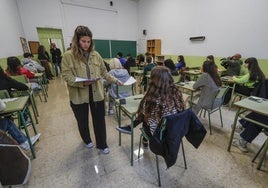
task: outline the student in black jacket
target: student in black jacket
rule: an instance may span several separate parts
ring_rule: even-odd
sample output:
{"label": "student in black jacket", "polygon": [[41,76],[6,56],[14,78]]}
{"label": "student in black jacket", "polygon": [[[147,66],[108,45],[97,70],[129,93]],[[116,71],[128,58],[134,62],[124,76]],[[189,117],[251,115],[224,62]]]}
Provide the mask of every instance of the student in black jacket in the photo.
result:
{"label": "student in black jacket", "polygon": [[15,89],[21,91],[25,91],[29,89],[28,86],[23,83],[17,81],[6,75],[4,71],[0,65],[0,90],[7,90],[11,96],[11,89]]}

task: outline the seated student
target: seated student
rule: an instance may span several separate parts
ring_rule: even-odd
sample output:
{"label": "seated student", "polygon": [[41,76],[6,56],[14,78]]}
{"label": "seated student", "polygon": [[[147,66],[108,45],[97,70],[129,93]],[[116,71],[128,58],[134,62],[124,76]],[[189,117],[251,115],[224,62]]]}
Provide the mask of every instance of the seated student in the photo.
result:
{"label": "seated student", "polygon": [[7,60],[7,68],[6,73],[10,76],[24,75],[28,78],[31,83],[31,88],[34,90],[39,90],[41,88],[37,82],[37,81],[38,80],[34,79],[35,75],[36,74],[32,72],[27,69],[22,67],[18,58],[16,57],[8,57]]}
{"label": "seated student", "polygon": [[[109,74],[110,74],[119,80],[123,83],[127,81],[128,80],[130,76],[127,70],[123,68],[120,62],[117,58],[112,58],[109,64],[110,69]],[[116,90],[117,86],[116,84],[111,84],[111,86],[109,89],[109,93],[113,98],[117,98]],[[110,99],[109,104],[109,109],[108,113],[109,115],[113,114],[113,110],[112,109],[114,105],[114,104]],[[124,98],[130,96],[130,92],[126,92],[122,93],[119,93],[119,98]]]}
{"label": "seated student", "polygon": [[52,80],[53,80],[53,76],[54,77],[51,71],[49,63],[50,62],[50,58],[48,53],[43,45],[40,45],[38,48],[38,58],[40,61],[42,65],[45,69],[45,71],[47,79]]}
{"label": "seated student", "polygon": [[196,82],[194,83],[193,88],[196,89],[200,89],[201,91],[199,99],[196,105],[195,106],[194,104],[192,109],[195,114],[198,114],[202,107],[211,107],[212,104],[218,91],[221,86],[221,80],[216,70],[216,65],[214,62],[210,61],[205,61],[203,64],[201,69],[202,73],[198,78]]}
{"label": "seated student", "polygon": [[127,57],[126,62],[124,66],[124,67],[128,72],[130,75],[130,67],[136,67],[137,66],[136,63],[135,59],[130,55],[132,54],[128,54]]}
{"label": "seated student", "polygon": [[[240,137],[233,140],[232,144],[237,147],[242,151],[244,152],[248,152],[247,145],[247,143],[251,143],[259,134],[263,129],[264,128],[256,124],[240,118],[239,122],[243,125],[239,127],[238,124],[235,131],[239,131],[240,133]],[[265,98],[267,99],[268,97],[268,80],[264,80],[255,87],[252,93],[253,97],[254,96]],[[262,123],[266,125],[268,121],[268,117],[263,115],[252,112],[250,114],[246,115],[246,117]],[[267,128],[263,130],[267,133],[268,129]]]}
{"label": "seated student", "polygon": [[143,54],[139,54],[136,58],[136,63],[139,68],[140,69],[144,67],[145,63],[145,56]]}
{"label": "seated student", "polygon": [[[155,66],[151,71],[151,76],[148,90],[143,98],[140,103],[137,113],[137,117],[134,123],[135,128],[139,123],[143,122],[143,127],[149,136],[153,134],[159,123],[162,118],[163,117],[174,114],[184,111],[184,102],[181,93],[178,88],[174,83],[170,70],[166,67],[162,66]],[[117,130],[124,133],[131,134],[131,128],[129,125],[124,127],[117,127]],[[143,145],[145,148],[148,147],[148,142],[144,138]]]}
{"label": "seated student", "polygon": [[10,96],[12,96],[12,92],[11,94],[12,89],[15,89],[21,91],[27,91],[29,89],[28,86],[23,83],[17,81],[13,79],[7,75],[5,73],[1,66],[0,67],[0,90],[6,90],[8,91]]}
{"label": "seated student", "polygon": [[237,83],[235,87],[235,92],[242,94],[246,96],[250,96],[251,91],[253,90],[256,84],[264,80],[265,80],[265,76],[258,64],[258,62],[256,58],[255,57],[251,57],[247,59],[246,58],[244,65],[244,67],[248,69],[248,73],[240,77],[236,77],[234,76],[231,78]]}
{"label": "seated student", "polygon": [[[14,79],[10,77],[6,74],[5,73],[1,66],[0,67],[0,90],[7,90],[10,96],[12,97],[12,90],[17,89],[15,90],[21,91],[25,91],[29,90],[28,86],[26,84],[19,82]],[[32,122],[26,113],[24,113],[24,117],[26,121],[27,124],[29,124]]]}
{"label": "seated student", "polygon": [[118,58],[122,66],[124,67],[124,66],[126,62],[125,58],[123,58],[123,56],[122,52],[118,52],[117,54],[117,58]]}
{"label": "seated student", "polygon": [[144,67],[143,78],[142,82],[144,86],[144,91],[146,91],[147,87],[147,81],[148,79],[146,78],[147,72],[152,70],[156,65],[155,64],[152,60],[153,59],[152,56],[151,57],[150,55],[146,57],[146,61],[147,65]]}
{"label": "seated student", "polygon": [[244,63],[239,59],[241,59],[241,55],[240,54],[236,54],[231,57],[225,58],[223,58],[221,64],[226,70],[222,72],[221,76],[236,76],[240,74],[241,66]]}
{"label": "seated student", "polygon": [[29,70],[29,71],[37,73],[38,72],[44,72],[45,70],[45,68],[39,64],[39,63],[33,60],[32,57],[35,57],[30,53],[24,53],[24,55],[23,53],[24,59],[22,59],[21,64],[22,62],[23,68],[25,68]]}
{"label": "seated student", "polygon": [[178,76],[179,74],[174,63],[172,59],[167,59],[164,61],[164,65],[170,69],[172,77],[173,76]]}
{"label": "seated student", "polygon": [[[26,136],[19,130],[14,122],[9,118],[0,118],[0,129],[5,132],[7,131],[11,136],[13,139],[17,141],[19,145],[22,149],[26,150],[30,149],[30,145],[29,144]],[[40,133],[32,137],[31,138],[31,143],[33,144],[39,139],[40,135]],[[0,111],[3,111],[6,107],[6,105],[2,99],[0,99]]]}
{"label": "seated student", "polygon": [[183,68],[186,67],[186,62],[185,64],[184,56],[180,55],[179,55],[177,59],[178,61],[178,63],[176,65],[177,70],[179,71]]}

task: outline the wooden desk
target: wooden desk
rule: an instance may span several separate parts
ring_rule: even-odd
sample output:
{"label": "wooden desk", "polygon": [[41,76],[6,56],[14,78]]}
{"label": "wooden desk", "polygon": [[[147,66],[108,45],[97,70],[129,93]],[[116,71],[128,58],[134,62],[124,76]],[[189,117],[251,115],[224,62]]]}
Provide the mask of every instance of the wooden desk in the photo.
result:
{"label": "wooden desk", "polygon": [[192,76],[195,78],[192,80],[196,81],[198,76],[202,74],[203,73],[199,70],[187,70],[189,71],[186,70],[182,72],[187,75],[188,74],[191,79],[191,75]]}
{"label": "wooden desk", "polygon": [[[18,113],[18,118],[19,126],[23,128],[25,131],[30,147],[33,157],[34,158],[36,158],[34,148],[31,142],[30,138],[31,138],[27,128],[26,121],[24,118],[24,113],[27,113],[29,116],[31,120],[33,129],[35,134],[37,134],[33,120],[29,110],[28,105],[29,96],[24,96],[22,97],[17,97],[16,100],[6,102],[6,109],[0,112],[0,116],[3,117],[10,114],[14,113]],[[3,100],[8,100],[9,98],[5,99]],[[11,97],[10,99],[12,99]]]}
{"label": "wooden desk", "polygon": [[141,85],[142,81],[144,70],[136,70],[132,73],[134,73],[134,77],[138,77],[137,81],[138,80],[137,84],[138,82],[139,92],[141,95],[142,91],[142,83]]}
{"label": "wooden desk", "polygon": [[[140,95],[136,95],[128,97],[125,98],[126,102],[126,104],[121,104],[119,103],[119,99],[117,99],[115,103],[116,107],[118,107],[119,110],[118,115],[118,124],[120,128],[121,126],[121,112],[123,112],[126,116],[130,118],[131,122],[131,161],[131,166],[133,166],[133,157],[134,145],[133,147],[134,139],[134,133],[133,124],[136,117],[136,113],[141,100],[142,99],[144,95],[142,94]],[[121,132],[119,132],[119,146],[121,146]]]}
{"label": "wooden desk", "polygon": [[35,73],[35,77],[33,78],[37,78],[38,82],[39,86],[40,85],[42,93],[44,97],[45,102],[47,102],[47,98],[48,96],[46,86],[44,85],[45,81],[44,79],[47,79],[43,76],[46,74],[42,73]]}
{"label": "wooden desk", "polygon": [[181,82],[176,84],[177,86],[183,90],[182,92],[184,92],[184,90],[186,90],[190,92],[190,102],[191,100],[190,108],[192,107],[193,99],[193,94],[198,91],[200,91],[195,89],[194,90],[193,86],[195,82],[196,81],[191,81],[189,82]]}
{"label": "wooden desk", "polygon": [[[234,105],[238,107],[234,121],[233,126],[231,133],[227,151],[230,152],[231,147],[234,134],[238,118],[239,117],[253,123],[261,126],[265,128],[268,128],[268,124],[264,124],[255,120],[245,117],[244,113],[249,111],[253,112],[266,116],[268,116],[268,100],[262,101],[261,103],[254,101],[250,100],[248,96],[247,98],[241,100],[235,103]],[[268,142],[266,141],[267,144],[266,145],[264,151],[261,155],[261,158],[257,166],[258,171],[259,170],[266,155],[266,153],[268,146]]]}

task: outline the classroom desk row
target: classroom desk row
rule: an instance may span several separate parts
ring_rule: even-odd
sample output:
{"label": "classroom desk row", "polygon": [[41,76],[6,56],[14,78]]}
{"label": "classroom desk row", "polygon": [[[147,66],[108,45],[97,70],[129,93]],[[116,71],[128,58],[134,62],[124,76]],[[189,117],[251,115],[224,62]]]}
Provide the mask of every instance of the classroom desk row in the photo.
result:
{"label": "classroom desk row", "polygon": [[[265,128],[268,128],[268,124],[262,124],[262,123],[251,120],[245,117],[245,112],[251,111],[257,113],[267,116],[268,116],[268,101],[264,100],[260,103],[250,100],[248,99],[250,98],[246,98],[234,104],[234,105],[238,107],[234,121],[234,125],[230,134],[230,137],[227,151],[230,152],[231,145],[233,138],[237,120],[239,116],[240,117],[247,120],[255,123]],[[126,104],[120,104],[119,100],[120,99],[116,100],[116,108],[118,108],[118,117],[117,117],[119,127],[121,127],[121,117],[123,112],[130,120],[131,122],[131,139],[130,148],[131,146],[130,155],[130,162],[131,166],[133,166],[134,156],[133,158],[134,146],[134,132],[133,123],[136,117],[136,112],[138,108],[139,104],[141,100],[144,95],[140,94],[142,95],[136,95],[128,97],[125,98],[126,102]],[[261,157],[256,169],[260,169],[264,159],[265,158],[268,147],[268,137],[262,150]],[[190,84],[185,84],[177,85],[181,88],[189,91],[193,93],[197,91],[192,88],[193,82],[188,83]],[[121,137],[123,133],[119,132],[119,146],[121,146]]]}
{"label": "classroom desk row", "polygon": [[31,142],[31,138],[30,134],[28,130],[27,124],[25,119],[24,116],[26,114],[28,115],[32,123],[31,123],[35,136],[37,133],[37,131],[35,127],[35,124],[32,117],[28,106],[29,102],[29,96],[22,96],[24,97],[10,98],[3,99],[6,104],[6,109],[2,111],[0,111],[0,117],[4,117],[16,114],[17,118],[18,118],[19,128],[25,130],[26,136],[27,137],[30,148],[33,158],[36,158],[34,147]]}

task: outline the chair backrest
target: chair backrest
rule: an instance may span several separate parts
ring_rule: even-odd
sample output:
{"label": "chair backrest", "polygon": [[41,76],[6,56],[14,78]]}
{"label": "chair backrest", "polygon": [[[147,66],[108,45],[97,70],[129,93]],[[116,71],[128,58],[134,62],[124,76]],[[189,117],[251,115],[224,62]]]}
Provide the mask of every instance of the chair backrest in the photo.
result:
{"label": "chair backrest", "polygon": [[28,83],[28,80],[26,76],[24,75],[17,75],[15,76],[11,76],[12,78],[19,82],[26,83]]}
{"label": "chair backrest", "polygon": [[6,98],[10,98],[10,96],[7,90],[0,90],[0,98],[2,99]]}
{"label": "chair backrest", "polygon": [[124,94],[123,93],[127,95],[128,92],[130,97],[131,93],[133,96],[132,90],[133,84],[131,85],[126,85],[118,86],[117,84],[116,88],[116,92],[117,98],[120,98],[120,94]]}
{"label": "chair backrest", "polygon": [[229,87],[230,86],[224,86],[220,87],[220,88],[212,104],[212,108],[210,109],[214,109],[222,105],[224,101],[227,91],[228,93]]}
{"label": "chair backrest", "polygon": [[179,83],[181,80],[181,75],[176,75],[178,76],[172,76],[174,81],[174,83]]}
{"label": "chair backrest", "polygon": [[139,67],[137,66],[133,66],[135,67],[130,67],[130,73],[134,73],[132,72],[139,70]]}

